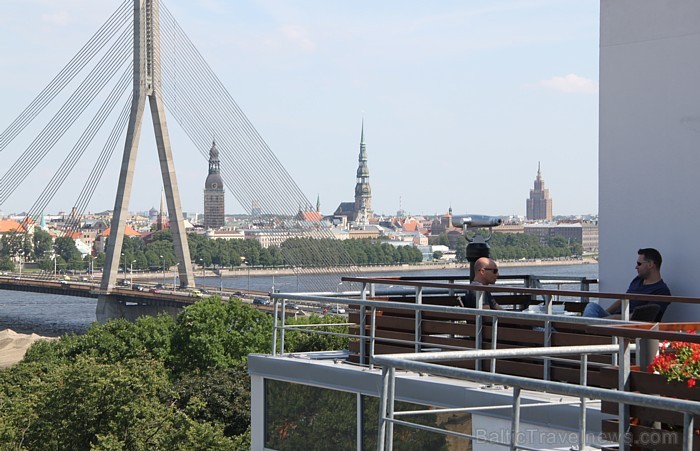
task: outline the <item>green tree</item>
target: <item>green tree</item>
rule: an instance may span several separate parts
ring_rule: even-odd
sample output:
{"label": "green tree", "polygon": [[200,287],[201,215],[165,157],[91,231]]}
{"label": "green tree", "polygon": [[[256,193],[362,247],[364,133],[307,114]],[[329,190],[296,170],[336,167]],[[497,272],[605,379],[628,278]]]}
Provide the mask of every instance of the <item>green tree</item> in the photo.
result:
{"label": "green tree", "polygon": [[0,257],[0,270],[5,271],[14,271],[15,269],[15,265],[11,258],[8,256],[3,256],[5,257]]}
{"label": "green tree", "polygon": [[35,258],[40,259],[45,257],[51,254],[53,242],[51,235],[47,232],[39,228],[35,228],[33,236],[33,246],[34,250]]}
{"label": "green tree", "polygon": [[237,300],[223,301],[214,295],[187,307],[178,317],[172,339],[172,358],[177,372],[231,367],[246,361],[248,354],[256,352],[269,352],[271,344],[271,320],[269,316]]}

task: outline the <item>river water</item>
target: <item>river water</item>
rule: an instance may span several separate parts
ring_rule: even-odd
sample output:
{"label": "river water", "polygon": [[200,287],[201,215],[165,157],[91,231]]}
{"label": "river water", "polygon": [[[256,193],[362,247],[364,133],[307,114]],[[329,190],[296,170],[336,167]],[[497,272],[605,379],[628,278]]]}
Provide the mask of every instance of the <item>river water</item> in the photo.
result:
{"label": "river water", "polygon": [[[83,333],[96,319],[96,299],[0,290],[0,330],[11,329],[19,333],[35,333],[45,336],[58,336],[68,333]],[[349,288],[340,284],[340,275],[309,276],[279,275],[274,277],[274,283],[272,276],[259,276],[243,274],[235,277],[196,279],[196,284],[215,286],[221,284],[224,288],[257,290],[270,292],[274,284],[274,288],[283,292],[307,291],[313,282],[317,283],[319,277],[329,278],[323,286],[337,286],[338,290],[343,291]],[[598,278],[598,264],[585,264],[583,265],[503,267],[500,271],[504,275],[522,275],[527,274],[551,277],[579,277]],[[432,269],[428,270],[372,273],[361,274],[363,277],[402,276],[436,276],[464,275],[465,271],[461,269]],[[359,287],[349,287],[354,290]]]}

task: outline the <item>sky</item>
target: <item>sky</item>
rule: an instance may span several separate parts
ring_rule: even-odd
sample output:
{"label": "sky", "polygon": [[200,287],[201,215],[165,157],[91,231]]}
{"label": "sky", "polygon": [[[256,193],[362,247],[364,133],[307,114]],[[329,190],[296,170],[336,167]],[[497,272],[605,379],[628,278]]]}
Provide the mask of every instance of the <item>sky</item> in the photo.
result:
{"label": "sky", "polygon": [[[318,195],[324,215],[332,213],[340,202],[353,200],[361,127],[363,118],[375,214],[392,215],[400,208],[414,215],[444,214],[450,206],[456,214],[522,215],[540,163],[555,215],[596,214],[598,207],[598,78],[599,4],[591,0],[445,0],[438,2],[410,0],[171,0],[163,1],[303,192],[315,206]],[[4,130],[94,33],[121,2],[113,0],[0,0],[3,12],[0,16],[0,131]],[[169,125],[183,211],[201,213],[207,163],[172,119]],[[159,206],[161,184],[151,124],[144,124],[130,210],[140,211]],[[2,214],[28,210],[63,158],[51,153],[0,208]],[[121,155],[115,156],[88,208],[92,213],[113,208]],[[79,167],[49,205],[46,213],[71,209],[91,164]],[[15,161],[39,129],[33,126],[0,153],[0,176]],[[226,195],[226,213],[244,212],[229,190]],[[57,147],[68,149],[74,144],[68,142]]]}

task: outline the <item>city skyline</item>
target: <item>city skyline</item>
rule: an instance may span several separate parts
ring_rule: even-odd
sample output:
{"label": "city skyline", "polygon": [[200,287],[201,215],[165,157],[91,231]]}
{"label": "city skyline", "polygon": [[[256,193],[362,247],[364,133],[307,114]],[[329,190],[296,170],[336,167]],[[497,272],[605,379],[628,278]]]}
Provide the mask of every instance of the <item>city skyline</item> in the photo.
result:
{"label": "city skyline", "polygon": [[[359,3],[289,4],[277,1],[229,3],[213,1],[191,3],[171,0],[165,3],[311,202],[319,195],[323,212],[328,212],[354,192],[358,133],[364,116],[368,160],[372,170],[373,209],[378,214],[393,215],[400,207],[413,214],[439,214],[452,206],[455,213],[511,214],[524,216],[523,196],[529,189],[537,161],[542,161],[548,186],[557,202],[555,215],[597,213],[597,148],[598,2],[570,1],[497,1],[424,5],[418,2]],[[117,2],[92,3],[81,1],[42,2],[11,2],[0,20],[0,31],[16,38],[0,43],[7,60],[0,68],[6,107],[0,113],[0,130],[5,128],[118,6]],[[202,212],[201,182],[208,166],[168,115],[184,211]],[[158,172],[151,128],[145,126],[142,137],[131,209],[136,212],[158,205],[162,182],[148,175]],[[89,210],[112,209],[120,156],[115,155]],[[23,186],[24,199],[17,193],[0,208],[4,212],[27,210],[37,196]],[[61,191],[49,206],[50,211],[69,210],[76,195]],[[3,161],[13,161],[22,147],[14,144],[3,151]],[[243,211],[227,189],[227,213]],[[39,173],[50,177],[50,164]]]}

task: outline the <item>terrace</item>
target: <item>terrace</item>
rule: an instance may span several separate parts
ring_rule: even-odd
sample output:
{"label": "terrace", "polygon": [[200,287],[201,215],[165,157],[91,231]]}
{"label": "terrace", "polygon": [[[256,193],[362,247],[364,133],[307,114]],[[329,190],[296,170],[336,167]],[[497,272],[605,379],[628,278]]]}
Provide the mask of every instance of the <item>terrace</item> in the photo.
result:
{"label": "terrace", "polygon": [[[578,317],[586,303],[594,299],[623,299],[623,316],[630,318],[626,294],[590,292],[594,280],[512,277],[506,286],[468,286],[460,278],[438,279],[345,277],[342,282],[360,283],[360,292],[337,295],[273,294],[275,313],[273,347],[270,355],[251,355],[253,449],[291,449],[298,443],[322,440],[325,446],[341,449],[402,449],[419,446],[437,446],[447,449],[646,449],[698,449],[693,443],[694,417],[700,414],[700,397],[682,384],[668,384],[662,376],[643,372],[658,350],[658,340],[700,341],[695,335],[683,332],[696,329],[696,324],[659,324]],[[348,349],[322,353],[285,354],[285,333],[339,334],[328,330],[329,324],[293,326],[286,323],[284,312],[287,301],[302,305],[341,304],[348,309],[345,337],[351,340]],[[491,291],[500,304],[511,308],[499,311],[460,307],[460,298],[469,290],[477,292],[477,305],[481,305],[484,291]],[[638,300],[698,303],[697,298],[634,296]]]}

